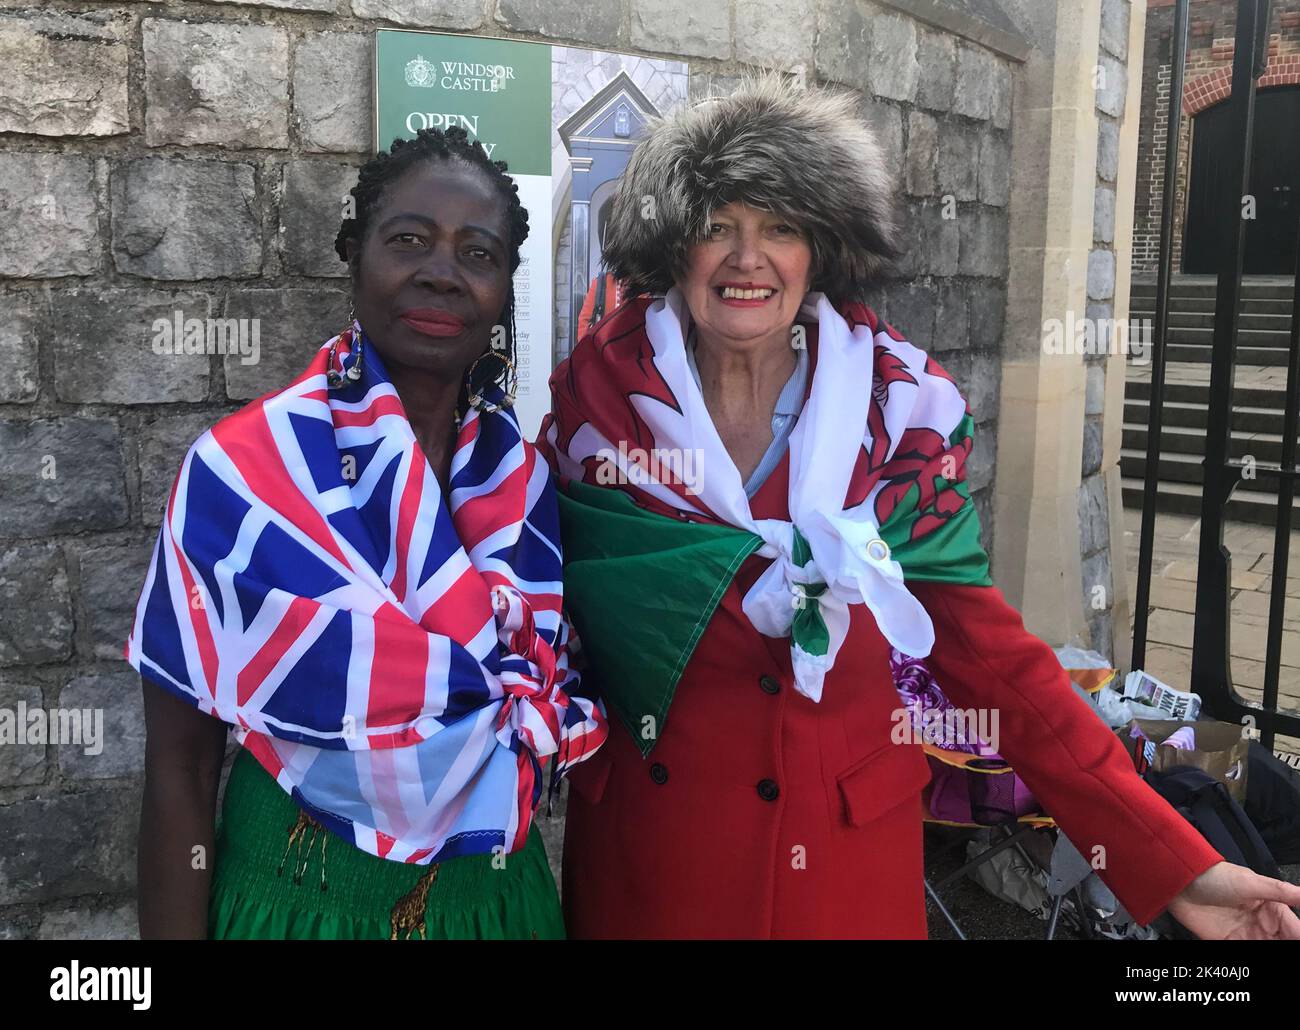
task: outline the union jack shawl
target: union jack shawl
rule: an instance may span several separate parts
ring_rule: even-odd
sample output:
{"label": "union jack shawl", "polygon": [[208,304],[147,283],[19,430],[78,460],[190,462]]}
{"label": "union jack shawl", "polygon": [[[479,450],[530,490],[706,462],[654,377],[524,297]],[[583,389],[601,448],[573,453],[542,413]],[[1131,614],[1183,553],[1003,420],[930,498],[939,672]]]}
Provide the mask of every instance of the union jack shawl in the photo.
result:
{"label": "union jack shawl", "polygon": [[[233,727],[237,738],[312,817],[369,854],[414,864],[523,846],[541,793],[544,767],[553,760],[552,780],[596,751],[608,733],[602,704],[573,694],[580,677],[569,666],[556,498],[547,470],[509,409],[485,415],[472,408],[458,432],[446,497],[422,452],[377,352],[356,324],[321,346],[308,368],[284,389],[269,393],[222,420],[192,443],[173,487],[123,654],[140,674]],[[326,367],[345,373],[358,363],[356,350],[365,352],[360,379],[329,389]]]}

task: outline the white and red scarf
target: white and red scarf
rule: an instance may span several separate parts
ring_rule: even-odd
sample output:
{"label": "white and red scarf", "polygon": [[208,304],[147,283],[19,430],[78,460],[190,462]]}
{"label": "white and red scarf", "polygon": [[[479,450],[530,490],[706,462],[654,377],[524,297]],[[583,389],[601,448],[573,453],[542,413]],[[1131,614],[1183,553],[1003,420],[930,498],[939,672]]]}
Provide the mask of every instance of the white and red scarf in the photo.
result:
{"label": "white and red scarf", "polygon": [[722,523],[748,532],[762,540],[756,554],[773,560],[744,598],[743,609],[755,628],[769,637],[790,637],[796,690],[817,702],[826,675],[848,635],[851,605],[866,605],[889,643],[908,656],[926,657],[934,642],[933,623],[925,609],[904,584],[909,578],[988,585],[988,561],[980,543],[979,522],[965,479],[965,463],[972,447],[973,418],[954,381],[935,361],[860,303],[837,310],[821,292],[810,292],[803,299],[795,329],[817,326],[815,365],[809,396],[789,440],[789,519],[755,519],[740,474],[715,429],[699,386],[690,372],[684,343],[691,316],[679,287],[661,297],[635,297],[588,334],[552,377],[553,409],[538,439],[560,476],[626,491],[644,506],[695,521]]}

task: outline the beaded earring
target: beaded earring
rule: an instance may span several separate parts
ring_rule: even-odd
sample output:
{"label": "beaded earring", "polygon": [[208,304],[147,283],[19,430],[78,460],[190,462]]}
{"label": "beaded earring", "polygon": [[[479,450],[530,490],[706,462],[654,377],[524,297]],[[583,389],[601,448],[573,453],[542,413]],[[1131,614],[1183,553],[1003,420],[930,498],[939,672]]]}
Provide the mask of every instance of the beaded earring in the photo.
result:
{"label": "beaded earring", "polygon": [[[354,302],[349,300],[348,328],[338,335],[331,347],[327,367],[327,382],[330,388],[338,388],[359,380],[362,373],[363,347],[363,332],[355,317]],[[349,356],[355,359],[343,372],[336,369],[336,357],[338,345],[344,336],[348,336],[350,347]]]}

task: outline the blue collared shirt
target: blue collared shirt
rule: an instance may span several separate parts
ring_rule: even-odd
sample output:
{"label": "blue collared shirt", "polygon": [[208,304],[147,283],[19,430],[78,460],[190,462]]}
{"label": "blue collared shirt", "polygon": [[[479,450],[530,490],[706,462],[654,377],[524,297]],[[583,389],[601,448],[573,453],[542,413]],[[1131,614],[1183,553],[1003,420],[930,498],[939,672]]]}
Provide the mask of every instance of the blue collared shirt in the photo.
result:
{"label": "blue collared shirt", "polygon": [[[784,386],[776,402],[771,422],[773,438],[758,465],[744,486],[747,497],[752,497],[763,484],[779,463],[786,450],[789,437],[794,428],[803,405],[807,382],[809,365],[807,348],[800,348],[796,350],[797,361],[796,368]],[[686,351],[689,367],[697,385],[703,390],[695,355],[696,333],[693,325],[686,340]]]}

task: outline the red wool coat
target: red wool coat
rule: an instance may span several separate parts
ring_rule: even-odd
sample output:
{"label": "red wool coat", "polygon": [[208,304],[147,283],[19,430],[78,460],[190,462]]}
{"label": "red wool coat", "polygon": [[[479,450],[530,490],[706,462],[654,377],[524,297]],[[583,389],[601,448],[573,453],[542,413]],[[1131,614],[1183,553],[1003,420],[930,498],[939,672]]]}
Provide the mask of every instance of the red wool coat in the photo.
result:
{"label": "red wool coat", "polygon": [[[741,599],[768,561],[753,555],[732,583],[684,672],[656,747],[644,760],[624,726],[616,725],[600,752],[571,772],[562,892],[569,933],[576,938],[925,938],[921,793],[930,771],[919,745],[891,744],[892,715],[901,705],[890,671],[890,647],[865,605],[853,605],[851,629],[817,704],[794,691],[789,640],[761,636],[741,611]],[[1000,750],[1085,857],[1104,847],[1102,878],[1139,922],[1148,923],[1194,878],[1222,858],[1214,849],[1137,775],[1118,740],[1075,693],[1050,647],[1031,634],[997,588],[914,582],[908,585],[933,617],[936,641],[927,663],[954,706],[999,710]],[[754,516],[787,518],[788,456],[750,501]]]}

